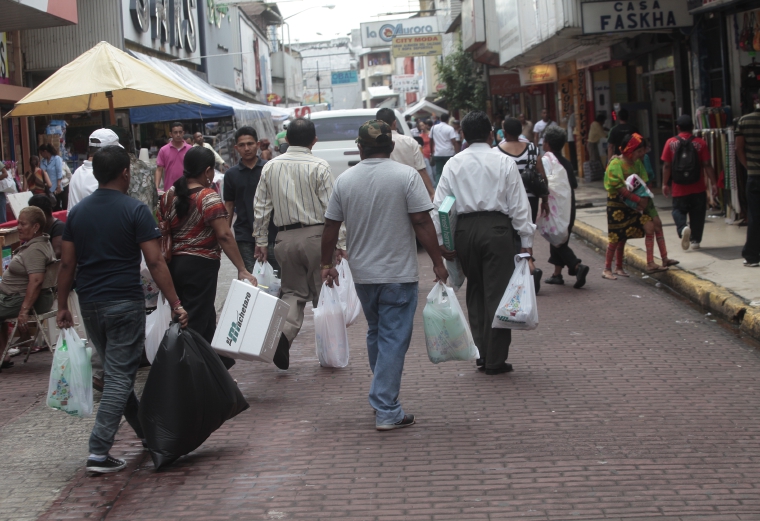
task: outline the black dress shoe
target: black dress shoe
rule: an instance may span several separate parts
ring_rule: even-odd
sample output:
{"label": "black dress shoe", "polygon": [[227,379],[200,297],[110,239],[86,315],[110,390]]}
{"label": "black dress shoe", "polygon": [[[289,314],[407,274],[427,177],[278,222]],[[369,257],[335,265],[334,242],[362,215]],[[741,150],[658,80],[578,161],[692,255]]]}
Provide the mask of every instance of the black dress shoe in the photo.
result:
{"label": "black dress shoe", "polygon": [[476,366],[479,367],[484,367],[485,363],[485,359],[481,358],[480,358],[476,360]]}
{"label": "black dress shoe", "polygon": [[577,268],[577,272],[576,276],[577,278],[573,288],[577,289],[582,288],[585,284],[587,275],[589,271],[589,267],[585,265],[579,264]]}
{"label": "black dress shoe", "polygon": [[289,366],[289,351],[290,345],[286,338],[284,334],[281,335],[276,351],[273,358],[273,362],[278,368],[283,370],[287,370]]}
{"label": "black dress shoe", "polygon": [[562,285],[564,284],[564,280],[561,274],[557,275],[553,275],[543,281],[547,284],[558,285]]}
{"label": "black dress shoe", "polygon": [[486,375],[496,375],[514,371],[512,364],[504,363],[501,367],[494,369],[485,369]]}

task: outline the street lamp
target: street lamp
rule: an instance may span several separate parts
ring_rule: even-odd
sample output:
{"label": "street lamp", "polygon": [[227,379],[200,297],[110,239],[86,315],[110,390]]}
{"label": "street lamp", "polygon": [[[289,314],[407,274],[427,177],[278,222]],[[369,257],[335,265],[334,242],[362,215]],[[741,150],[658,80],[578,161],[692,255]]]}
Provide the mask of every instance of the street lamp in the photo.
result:
{"label": "street lamp", "polygon": [[[290,52],[291,46],[290,33],[289,24],[285,21],[293,17],[311,9],[318,8],[334,9],[336,6],[332,4],[329,5],[319,6],[311,6],[285,18],[281,18],[282,25],[287,26],[288,30],[288,49]],[[285,103],[285,108],[287,108],[288,102],[287,79],[287,73],[285,70],[285,57],[283,52],[283,67]],[[283,41],[284,39],[284,34],[283,35]]]}

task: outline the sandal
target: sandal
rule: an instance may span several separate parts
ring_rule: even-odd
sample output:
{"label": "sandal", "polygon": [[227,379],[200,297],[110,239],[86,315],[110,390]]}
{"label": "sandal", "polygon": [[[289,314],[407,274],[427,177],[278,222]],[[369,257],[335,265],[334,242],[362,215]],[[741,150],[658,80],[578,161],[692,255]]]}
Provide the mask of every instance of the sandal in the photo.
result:
{"label": "sandal", "polygon": [[630,276],[628,273],[621,269],[616,269],[614,273],[616,275],[628,278]]}
{"label": "sandal", "polygon": [[617,280],[617,277],[609,270],[604,270],[602,274],[602,278],[608,280]]}
{"label": "sandal", "polygon": [[668,267],[677,265],[681,262],[680,261],[672,259],[668,259],[664,261],[663,262],[663,266]]}
{"label": "sandal", "polygon": [[656,267],[651,268],[647,267],[647,273],[651,274],[661,272],[668,271],[669,268],[666,266],[653,265]]}

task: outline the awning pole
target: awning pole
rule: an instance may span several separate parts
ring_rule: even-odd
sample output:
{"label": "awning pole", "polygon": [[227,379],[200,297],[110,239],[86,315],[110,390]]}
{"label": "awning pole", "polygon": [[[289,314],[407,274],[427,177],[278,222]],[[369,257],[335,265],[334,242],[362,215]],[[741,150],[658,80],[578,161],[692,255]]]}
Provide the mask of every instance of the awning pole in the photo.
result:
{"label": "awning pole", "polygon": [[114,126],[116,125],[116,119],[114,106],[113,101],[113,95],[112,91],[106,91],[105,95],[107,96],[109,106],[110,122],[111,125]]}

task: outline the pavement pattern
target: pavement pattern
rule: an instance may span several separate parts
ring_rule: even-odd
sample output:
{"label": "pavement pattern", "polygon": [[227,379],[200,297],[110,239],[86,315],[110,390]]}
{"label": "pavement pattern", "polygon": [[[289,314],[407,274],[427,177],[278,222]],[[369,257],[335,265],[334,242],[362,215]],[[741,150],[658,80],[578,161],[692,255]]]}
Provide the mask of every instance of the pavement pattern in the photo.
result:
{"label": "pavement pattern", "polygon": [[[420,298],[411,348],[407,357],[400,398],[407,412],[416,414],[418,425],[385,433],[376,432],[367,394],[371,378],[364,348],[365,321],[348,328],[352,359],[346,369],[319,368],[315,348],[311,313],[292,349],[289,372],[259,363],[239,362],[231,371],[252,407],[217,430],[198,450],[159,473],[124,423],[112,453],[129,461],[128,469],[112,476],[86,477],[83,468],[91,420],[77,420],[43,406],[50,355],[33,355],[29,364],[0,374],[0,519],[217,520],[566,520],[571,519],[760,520],[760,383],[760,354],[728,328],[638,276],[613,282],[601,280],[602,256],[575,241],[576,254],[591,266],[587,287],[576,291],[566,275],[566,286],[543,286],[538,298],[540,325],[536,331],[514,333],[510,360],[515,372],[491,377],[475,370],[474,363],[455,362],[433,365],[427,360],[421,314],[433,278],[429,258],[421,252]],[[548,276],[548,246],[537,238],[536,258]]]}

